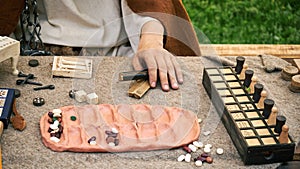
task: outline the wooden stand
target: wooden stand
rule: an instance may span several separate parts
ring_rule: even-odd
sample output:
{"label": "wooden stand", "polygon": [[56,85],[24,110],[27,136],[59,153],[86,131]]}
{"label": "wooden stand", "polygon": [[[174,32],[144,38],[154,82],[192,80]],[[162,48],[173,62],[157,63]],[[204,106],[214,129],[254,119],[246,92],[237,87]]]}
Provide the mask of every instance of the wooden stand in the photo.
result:
{"label": "wooden stand", "polygon": [[8,37],[6,37],[0,36],[0,62],[1,62],[10,58],[12,63],[12,72],[15,76],[16,75],[18,74],[17,65],[20,53],[20,45],[19,41],[17,41]]}

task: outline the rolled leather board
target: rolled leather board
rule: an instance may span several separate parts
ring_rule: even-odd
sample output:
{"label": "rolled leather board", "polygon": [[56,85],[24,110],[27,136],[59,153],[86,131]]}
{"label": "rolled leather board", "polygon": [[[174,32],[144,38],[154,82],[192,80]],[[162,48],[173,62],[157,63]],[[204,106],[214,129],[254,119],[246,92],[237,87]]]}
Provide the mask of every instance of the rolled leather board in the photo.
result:
{"label": "rolled leather board", "polygon": [[[198,139],[200,132],[200,128],[197,117],[195,113],[187,110],[175,107],[158,106],[158,105],[153,106],[144,104],[130,105],[126,104],[120,105],[100,104],[98,105],[70,106],[61,107],[61,117],[58,118],[48,115],[53,114],[50,110],[42,116],[40,122],[40,129],[43,143],[47,147],[54,151],[90,152],[118,152],[141,151],[159,150],[180,147]],[[59,127],[61,131],[58,141],[53,141],[54,131],[49,127],[54,124],[53,120],[59,121]],[[115,145],[111,145],[110,142],[115,137]],[[92,137],[94,140],[94,144],[89,144]],[[111,134],[114,135],[112,139]]]}

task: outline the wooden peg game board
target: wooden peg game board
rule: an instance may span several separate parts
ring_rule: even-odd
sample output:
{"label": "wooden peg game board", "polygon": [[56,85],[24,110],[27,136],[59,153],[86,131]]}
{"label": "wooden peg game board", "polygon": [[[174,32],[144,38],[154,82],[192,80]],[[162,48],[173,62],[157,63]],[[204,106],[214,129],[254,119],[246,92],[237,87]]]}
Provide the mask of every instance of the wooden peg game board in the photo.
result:
{"label": "wooden peg game board", "polygon": [[213,67],[211,68],[205,68],[203,74],[203,80],[202,82],[218,113],[220,115],[224,125],[240,155],[245,165],[256,164],[262,164],[280,162],[293,160],[295,144],[290,135],[288,143],[282,144],[279,143],[279,134],[274,132],[275,125],[267,125],[267,119],[262,115],[263,109],[258,109],[252,98],[252,95],[247,92],[243,85],[242,80],[241,81],[235,71],[232,67]]}

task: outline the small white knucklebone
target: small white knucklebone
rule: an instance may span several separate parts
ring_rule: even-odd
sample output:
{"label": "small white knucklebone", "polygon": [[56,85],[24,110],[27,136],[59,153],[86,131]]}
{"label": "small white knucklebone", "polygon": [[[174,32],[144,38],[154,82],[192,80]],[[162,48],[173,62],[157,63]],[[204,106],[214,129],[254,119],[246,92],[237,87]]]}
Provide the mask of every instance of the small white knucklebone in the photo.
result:
{"label": "small white knucklebone", "polygon": [[207,147],[208,148],[212,148],[212,145],[211,144],[207,144],[206,143],[205,148]]}
{"label": "small white knucklebone", "polygon": [[185,159],[183,159],[187,162],[190,162],[191,160],[191,153],[190,155],[189,153],[185,155]]}
{"label": "small white knucklebone", "polygon": [[189,143],[188,148],[190,148],[192,152],[196,152],[197,151],[197,147],[195,145],[191,144],[190,145]]}
{"label": "small white knucklebone", "polygon": [[198,161],[195,161],[195,165],[198,167],[202,166],[203,164],[204,163],[200,160],[196,160]]}
{"label": "small white knucklebone", "polygon": [[203,147],[203,143],[201,142],[195,141],[194,140],[193,145],[199,148],[202,148]]}
{"label": "small white knucklebone", "polygon": [[212,150],[208,147],[206,147],[202,150],[206,153],[210,153],[211,151]]}
{"label": "small white knucklebone", "polygon": [[181,161],[185,160],[185,155],[180,155],[177,159],[178,162],[183,162]]}
{"label": "small white knucklebone", "polygon": [[52,113],[53,111],[53,117],[61,117],[61,113],[62,113],[61,109],[53,109]]}
{"label": "small white knucklebone", "polygon": [[57,143],[61,140],[60,139],[56,137],[50,137],[50,140]]}

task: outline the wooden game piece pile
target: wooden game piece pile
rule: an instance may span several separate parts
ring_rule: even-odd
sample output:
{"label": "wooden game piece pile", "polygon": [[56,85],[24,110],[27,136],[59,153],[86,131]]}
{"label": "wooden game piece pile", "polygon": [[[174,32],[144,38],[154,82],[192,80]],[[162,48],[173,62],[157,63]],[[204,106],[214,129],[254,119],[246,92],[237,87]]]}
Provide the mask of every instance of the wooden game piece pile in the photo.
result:
{"label": "wooden game piece pile", "polygon": [[290,65],[287,66],[282,70],[281,75],[282,79],[286,80],[287,81],[291,81],[290,85],[288,87],[292,92],[299,93],[300,91],[300,75],[298,75],[299,73],[299,69],[297,67]]}

